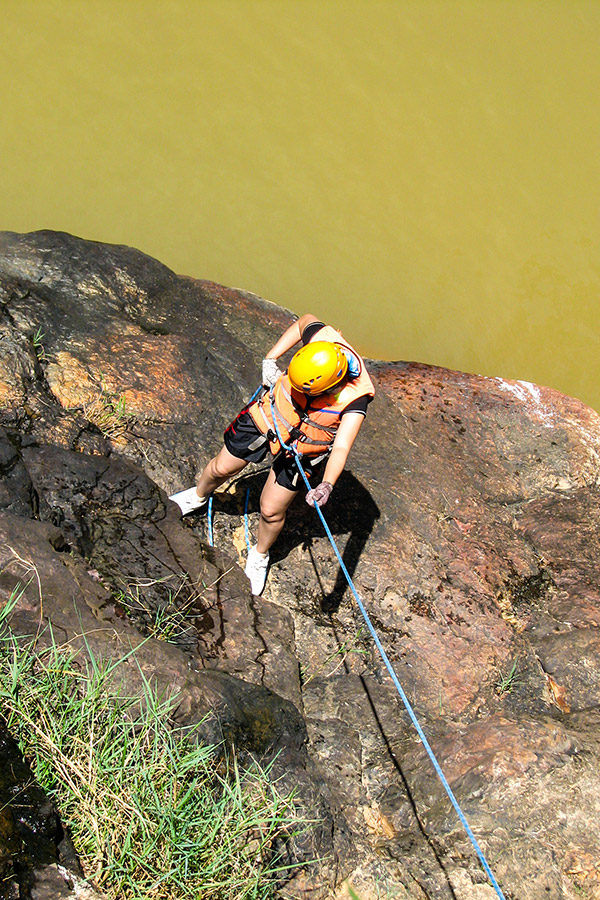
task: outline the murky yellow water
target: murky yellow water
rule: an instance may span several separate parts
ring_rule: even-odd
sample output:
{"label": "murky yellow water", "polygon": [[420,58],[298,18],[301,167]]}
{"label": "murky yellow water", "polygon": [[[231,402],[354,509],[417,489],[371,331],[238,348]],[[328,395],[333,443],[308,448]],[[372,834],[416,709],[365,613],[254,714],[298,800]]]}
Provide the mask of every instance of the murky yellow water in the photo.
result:
{"label": "murky yellow water", "polygon": [[299,311],[311,311],[340,324],[347,336],[372,356],[409,359],[548,384],[600,407],[598,304],[600,271],[600,1],[591,0],[190,0],[3,0],[0,67],[0,228],[23,231],[46,227],[139,247],[180,272],[247,288]]}

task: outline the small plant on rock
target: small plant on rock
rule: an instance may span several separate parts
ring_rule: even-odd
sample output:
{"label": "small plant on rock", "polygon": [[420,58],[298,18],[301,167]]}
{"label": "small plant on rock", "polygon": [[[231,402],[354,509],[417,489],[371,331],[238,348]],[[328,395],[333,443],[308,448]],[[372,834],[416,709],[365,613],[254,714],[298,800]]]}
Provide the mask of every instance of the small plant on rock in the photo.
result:
{"label": "small plant on rock", "polygon": [[517,677],[518,673],[517,665],[519,660],[515,660],[507,674],[500,672],[499,676],[494,686],[496,694],[500,697],[502,697],[512,692],[514,687],[520,682]]}
{"label": "small plant on rock", "polygon": [[32,337],[32,341],[35,354],[38,360],[42,361],[46,359],[45,350],[42,341],[45,335],[40,325],[34,333]]}
{"label": "small plant on rock", "polygon": [[99,388],[99,393],[90,401],[83,404],[82,411],[86,419],[97,427],[105,438],[117,439],[123,436],[128,426],[135,417],[127,411],[125,399],[123,395],[116,394],[108,389],[102,378]]}
{"label": "small plant on rock", "polygon": [[[203,617],[202,603],[208,591],[230,572],[233,566],[218,576],[212,584],[193,584],[186,575],[170,575],[161,579],[133,582],[113,594],[114,599],[125,611],[132,620],[142,624],[143,632],[156,639],[176,644],[194,632],[194,619]],[[164,584],[164,603],[160,604],[150,602],[145,595],[148,590]]]}
{"label": "small plant on rock", "polygon": [[364,629],[361,625],[354,636],[346,640],[321,663],[313,673],[309,675],[304,668],[302,672],[303,684],[305,686],[316,677],[320,676],[332,661],[334,665],[327,673],[325,677],[332,677],[345,663],[351,654],[366,656],[368,651],[362,648],[356,646],[363,635]]}

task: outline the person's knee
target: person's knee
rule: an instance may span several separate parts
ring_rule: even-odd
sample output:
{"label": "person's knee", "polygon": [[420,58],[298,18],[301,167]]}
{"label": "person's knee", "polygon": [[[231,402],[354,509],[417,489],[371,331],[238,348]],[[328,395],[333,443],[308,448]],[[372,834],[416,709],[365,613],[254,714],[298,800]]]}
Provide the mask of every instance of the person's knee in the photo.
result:
{"label": "person's knee", "polygon": [[247,463],[243,460],[229,456],[224,459],[222,454],[219,454],[210,461],[208,468],[211,475],[216,478],[223,480],[236,474],[244,468]]}
{"label": "person's knee", "polygon": [[217,478],[224,478],[228,477],[229,473],[227,468],[217,456],[210,462],[208,467],[210,475]]}
{"label": "person's knee", "polygon": [[260,510],[262,518],[269,524],[277,524],[285,520],[286,510],[274,504],[264,500],[261,500]]}

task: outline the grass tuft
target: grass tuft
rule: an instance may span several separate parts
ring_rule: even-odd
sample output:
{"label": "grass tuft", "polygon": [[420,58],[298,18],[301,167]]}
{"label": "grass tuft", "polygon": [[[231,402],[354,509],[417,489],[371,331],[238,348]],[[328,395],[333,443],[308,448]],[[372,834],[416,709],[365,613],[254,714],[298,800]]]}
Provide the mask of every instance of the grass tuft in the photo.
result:
{"label": "grass tuft", "polygon": [[45,361],[46,357],[44,346],[42,342],[45,335],[40,325],[34,333],[32,337],[32,342],[35,354],[38,360]]}
{"label": "grass tuft", "polygon": [[83,405],[83,414],[87,420],[96,426],[105,438],[117,439],[123,436],[134,417],[127,410],[124,396],[110,393],[103,384],[100,392],[93,400]]}
{"label": "grass tuft", "polygon": [[507,673],[500,672],[499,676],[494,685],[496,696],[503,697],[507,694],[512,693],[513,689],[520,683],[518,676],[518,659],[516,659],[510,669]]}
{"label": "grass tuft", "polygon": [[17,602],[20,587],[0,614],[0,700],[6,722],[43,788],[54,799],[64,824],[68,827],[88,878],[93,880],[114,900],[238,900],[271,898],[289,869],[284,859],[286,841],[308,826],[297,816],[292,795],[281,796],[266,771],[256,766],[241,771],[235,759],[227,765],[219,761],[215,746],[203,745],[173,728],[172,721],[179,697],[160,697],[146,681],[142,698],[124,696],[116,685],[115,664],[103,665],[56,643],[49,629],[49,646],[17,638],[10,630],[7,610]]}

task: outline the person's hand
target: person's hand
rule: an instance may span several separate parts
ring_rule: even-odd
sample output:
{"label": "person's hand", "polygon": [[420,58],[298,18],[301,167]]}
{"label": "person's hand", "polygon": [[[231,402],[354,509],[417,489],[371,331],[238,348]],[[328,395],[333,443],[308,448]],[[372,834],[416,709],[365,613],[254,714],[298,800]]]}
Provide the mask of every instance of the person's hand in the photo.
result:
{"label": "person's hand", "polygon": [[274,386],[277,381],[282,374],[282,373],[277,364],[277,360],[273,358],[264,358],[262,364],[262,384],[266,387],[270,388]]}
{"label": "person's hand", "polygon": [[328,482],[324,481],[309,491],[306,495],[305,499],[308,505],[321,507],[326,504],[334,487]]}

